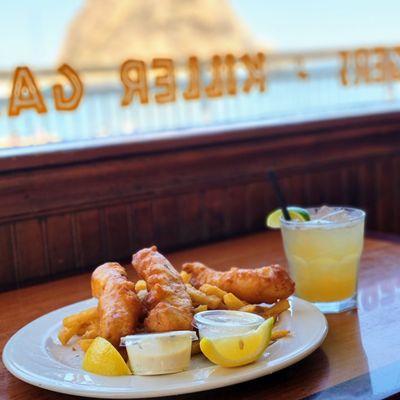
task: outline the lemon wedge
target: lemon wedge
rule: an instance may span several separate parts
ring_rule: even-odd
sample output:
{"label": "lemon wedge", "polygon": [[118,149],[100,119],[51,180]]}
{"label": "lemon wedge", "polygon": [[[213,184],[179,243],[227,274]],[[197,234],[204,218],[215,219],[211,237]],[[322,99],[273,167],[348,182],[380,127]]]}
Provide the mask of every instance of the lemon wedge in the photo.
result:
{"label": "lemon wedge", "polygon": [[209,338],[205,337],[200,340],[200,348],[202,352],[211,362],[224,367],[236,367],[245,365],[256,361],[263,353],[269,344],[274,320],[273,318],[269,318],[260,325],[256,330],[241,335],[213,338]]}
{"label": "lemon wedge", "polygon": [[87,350],[84,357],[82,367],[85,371],[101,375],[110,376],[131,375],[131,372],[120,354],[112,344],[102,337],[96,337]]}

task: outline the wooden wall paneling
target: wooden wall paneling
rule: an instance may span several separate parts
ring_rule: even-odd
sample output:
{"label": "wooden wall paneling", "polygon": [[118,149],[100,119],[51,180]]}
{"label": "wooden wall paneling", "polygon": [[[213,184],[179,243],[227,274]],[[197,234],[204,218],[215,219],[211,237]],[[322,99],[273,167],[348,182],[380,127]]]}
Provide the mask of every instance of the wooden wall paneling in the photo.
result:
{"label": "wooden wall paneling", "polygon": [[378,188],[378,180],[377,176],[376,159],[374,161],[367,163],[367,176],[364,177],[365,181],[365,185],[368,189],[368,205],[370,210],[367,225],[370,229],[378,230],[378,199],[379,195]]}
{"label": "wooden wall paneling", "polygon": [[251,183],[246,185],[245,202],[246,228],[247,231],[256,231],[264,228],[265,216],[271,209],[275,208],[276,203],[271,196],[271,191],[268,187],[268,185],[265,180],[264,181]]}
{"label": "wooden wall paneling", "polygon": [[287,202],[294,205],[300,206],[304,206],[306,203],[306,193],[304,175],[300,174],[292,174],[288,179],[288,188],[286,192]]}
{"label": "wooden wall paneling", "polygon": [[132,252],[136,251],[143,247],[148,247],[155,244],[155,231],[153,214],[152,201],[139,201],[131,205],[131,210],[133,242],[133,247]]}
{"label": "wooden wall paneling", "polygon": [[340,187],[341,179],[341,170],[338,168],[329,168],[324,174],[323,181],[321,182],[323,186],[324,194],[324,203],[330,205],[338,205],[342,204],[343,199],[341,193],[342,188]]}
{"label": "wooden wall paneling", "polygon": [[246,211],[245,206],[246,186],[233,186],[227,189],[226,194],[227,222],[227,227],[228,235],[237,235],[246,232]]}
{"label": "wooden wall paneling", "polygon": [[[72,208],[97,207],[107,206],[131,200],[131,196],[162,197],[169,195],[177,195],[173,193],[184,188],[187,192],[193,184],[200,185],[205,189],[211,185],[223,185],[227,181],[234,185],[249,179],[254,180],[254,172],[259,176],[264,175],[267,156],[264,151],[259,154],[258,146],[253,145],[253,149],[248,151],[254,151],[254,162],[241,164],[241,162],[231,165],[225,164],[227,168],[218,170],[218,174],[215,174],[215,169],[208,165],[205,159],[201,169],[198,165],[193,165],[191,160],[181,155],[180,169],[185,170],[186,177],[175,177],[176,170],[170,171],[172,176],[160,178],[154,168],[165,169],[165,165],[158,163],[149,166],[152,178],[151,180],[142,170],[133,185],[129,184],[137,172],[136,169],[142,161],[135,159],[124,163],[112,161],[108,161],[101,164],[95,163],[89,173],[86,167],[71,167],[72,170],[78,169],[78,171],[61,171],[51,179],[65,180],[66,187],[70,186],[71,182],[75,182],[75,186],[81,186],[80,189],[64,189],[64,196],[52,194],[52,182],[48,182],[51,176],[47,172],[43,172],[41,188],[41,192],[46,194],[46,198],[39,199],[39,191],[35,192],[35,199],[25,205],[25,214],[21,214],[24,219],[26,215],[37,215],[43,212],[47,215],[51,212],[68,211]],[[288,163],[295,164],[300,163],[304,165],[307,159],[298,160],[298,155],[294,158],[282,159],[281,168],[286,168]],[[87,182],[77,184],[74,179],[78,173],[82,175],[87,175]],[[229,157],[223,149],[219,149],[221,158]],[[205,156],[204,149],[200,149],[199,154]],[[43,211],[40,207],[49,207],[48,211]],[[241,146],[235,151],[240,152],[245,146]],[[117,176],[118,166],[121,168],[119,177]],[[157,154],[156,158],[166,158]],[[268,146],[268,141],[262,146]],[[106,182],[111,181],[111,185]]]}
{"label": "wooden wall paneling", "polygon": [[178,218],[177,216],[179,235],[179,243],[184,246],[192,244],[200,243],[205,240],[205,225],[203,201],[203,194],[200,192],[195,192],[191,193],[186,193],[177,197],[177,206]]}
{"label": "wooden wall paneling", "polygon": [[206,240],[216,240],[225,237],[227,228],[227,211],[225,201],[225,189],[221,188],[222,189],[214,189],[206,190],[204,194],[204,214],[205,224]]}
{"label": "wooden wall paneling", "polygon": [[326,203],[326,195],[324,189],[324,183],[326,178],[325,176],[325,172],[318,171],[313,171],[306,175],[305,179],[306,193],[306,206],[314,206]]}
{"label": "wooden wall paneling", "polygon": [[[389,135],[396,135],[395,127],[388,126],[393,132],[385,133],[380,140],[385,142],[375,149],[375,141],[353,144],[352,140],[351,129],[359,134],[367,128],[348,128],[346,139],[343,132],[302,132],[296,136],[291,132],[279,137],[268,132],[268,128],[259,128],[260,132],[266,130],[265,138],[255,140],[250,137],[246,143],[226,142],[194,149],[189,145],[187,149],[171,150],[165,154],[137,155],[131,157],[97,160],[84,164],[59,165],[51,170],[42,168],[34,171],[13,172],[8,176],[0,176],[0,194],[4,200],[0,205],[0,221],[6,222],[11,218],[31,218],[40,215],[47,216],[51,213],[68,212],[78,208],[104,207],[134,200],[140,198],[173,196],[180,190],[188,192],[193,185],[206,189],[212,185],[222,185],[224,180],[236,185],[247,180],[260,179],[269,164],[281,169],[302,167],[303,171],[308,166],[314,164],[322,168],[329,163],[342,162],[370,154],[391,151],[389,147]],[[367,135],[371,135],[374,127],[368,127]],[[396,145],[396,138],[392,138],[391,143]],[[211,161],[220,160],[215,166]],[[284,151],[285,146],[292,151]],[[339,138],[344,142],[339,144]]]}
{"label": "wooden wall paneling", "polygon": [[394,232],[395,228],[394,207],[395,209],[394,197],[395,193],[394,184],[395,171],[392,167],[393,163],[391,158],[386,158],[382,160],[378,160],[375,164],[376,172],[375,171],[376,181],[376,190],[377,194],[376,198],[377,202],[377,226],[378,230],[388,232]]}
{"label": "wooden wall paneling", "polygon": [[30,193],[28,188],[27,179],[28,174],[26,174],[15,172],[6,175],[2,177],[0,175],[0,185],[1,189],[0,192],[1,196],[0,209],[0,216],[5,222],[9,221],[11,216],[15,217],[19,213],[23,213],[27,208],[31,211],[34,210],[30,201]]}
{"label": "wooden wall paneling", "polygon": [[[307,187],[306,178],[304,173],[293,172],[286,176],[280,179],[280,184],[284,193],[286,200],[289,205],[295,205],[299,206],[304,207],[308,205],[308,190],[311,190],[311,194],[313,192],[311,188],[312,182],[309,182],[310,188]],[[270,199],[275,208],[279,206],[275,195],[272,191],[270,184],[268,184]]]}
{"label": "wooden wall paneling", "polygon": [[180,222],[178,219],[178,202],[176,197],[167,197],[165,198],[160,198],[153,201],[152,205],[153,209],[154,231],[154,243],[163,251],[164,249],[175,248],[179,242],[179,230],[178,225]]}
{"label": "wooden wall paneling", "polygon": [[101,215],[102,210],[87,210],[76,213],[76,223],[77,227],[76,231],[77,236],[78,252],[80,256],[79,264],[81,268],[93,268],[104,262],[108,261],[107,256],[106,241],[103,233]]}
{"label": "wooden wall paneling", "polygon": [[46,233],[49,259],[49,263],[51,274],[61,274],[69,271],[72,269],[78,269],[78,264],[76,260],[76,251],[74,243],[72,219],[70,214],[63,214],[61,215],[51,216],[46,219]]}
{"label": "wooden wall paneling", "polygon": [[[279,184],[283,192],[287,202],[290,203],[292,195],[291,194],[291,176],[292,175],[289,174],[285,175],[280,175],[278,176]],[[268,196],[270,200],[269,202],[271,202],[275,196],[273,189],[269,180],[266,180],[267,186],[267,190]],[[276,204],[279,206],[277,202]]]}
{"label": "wooden wall paneling", "polygon": [[133,217],[133,212],[132,205],[131,203],[127,203],[126,205],[125,203],[127,220],[126,223],[128,228],[127,236],[128,234],[129,248],[131,252],[134,248],[135,238],[134,232]]}
{"label": "wooden wall paneling", "polygon": [[43,219],[15,222],[16,249],[17,255],[17,277],[19,280],[30,281],[35,281],[39,279],[50,275],[48,255],[46,252],[48,248],[45,242],[46,240],[45,233],[43,229],[44,223]]}
{"label": "wooden wall paneling", "polygon": [[305,196],[305,202],[302,204],[307,207],[316,205],[313,202],[313,192],[314,194],[312,178],[311,174],[305,174],[304,178]]}
{"label": "wooden wall paneling", "polygon": [[366,222],[367,226],[371,229],[377,229],[377,189],[375,171],[376,171],[373,163],[361,163],[359,167],[360,191],[360,207],[364,209],[367,213]]}
{"label": "wooden wall paneling", "polygon": [[14,256],[14,247],[12,233],[12,226],[7,224],[5,225],[0,225],[0,290],[9,287],[15,287],[17,283],[17,274]]}
{"label": "wooden wall paneling", "polygon": [[355,163],[350,166],[349,165],[347,182],[348,186],[347,186],[349,194],[349,205],[353,205],[352,204],[356,205],[360,203],[360,181],[359,179],[357,163]]}
{"label": "wooden wall paneling", "polygon": [[0,277],[5,276],[5,283],[15,279],[21,282],[94,266],[111,259],[120,260],[141,247],[158,244],[162,251],[264,229],[265,214],[277,207],[276,198],[265,176],[267,167],[275,167],[289,202],[305,206],[321,204],[348,204],[368,210],[368,228],[400,231],[398,219],[400,148],[400,113],[273,127],[261,127],[189,137],[146,143],[112,145],[106,148],[79,149],[69,154],[65,151],[31,156],[10,157],[8,165],[1,157],[0,186],[0,223],[1,229],[0,250],[4,249],[6,264],[12,263],[12,274],[0,265]]}
{"label": "wooden wall paneling", "polygon": [[107,260],[118,260],[129,257],[131,254],[131,237],[129,219],[130,221],[129,208],[126,204],[122,204],[104,208],[105,220],[105,231],[107,255]]}
{"label": "wooden wall paneling", "polygon": [[340,169],[340,181],[339,179],[340,184],[338,190],[340,187],[341,204],[346,205],[358,204],[359,200],[358,201],[359,195],[359,183],[357,173],[357,167],[353,165],[346,165]]}
{"label": "wooden wall paneling", "polygon": [[[334,181],[329,181],[330,177],[329,175],[330,169],[328,168],[321,171],[318,175],[318,185],[314,188],[319,190],[320,194],[320,203],[318,204],[333,204],[330,195],[331,185],[335,185]],[[335,190],[338,190],[337,186]]]}
{"label": "wooden wall paneling", "polygon": [[[263,182],[263,186],[265,191],[265,202],[263,206],[264,213],[261,219],[262,221],[261,223],[262,229],[265,229],[265,216],[272,210],[278,207],[279,206],[278,201],[272,187],[270,182],[266,181],[264,176]],[[286,179],[281,182],[286,193],[287,191],[286,183]]]}

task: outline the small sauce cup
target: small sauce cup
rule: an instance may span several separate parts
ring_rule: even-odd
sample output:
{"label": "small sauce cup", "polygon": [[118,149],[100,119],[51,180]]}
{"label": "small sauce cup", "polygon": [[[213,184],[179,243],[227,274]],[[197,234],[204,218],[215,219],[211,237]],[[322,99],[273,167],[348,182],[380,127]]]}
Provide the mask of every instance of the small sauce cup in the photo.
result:
{"label": "small sauce cup", "polygon": [[258,315],[246,312],[229,310],[212,310],[208,311],[204,311],[194,315],[194,326],[198,329],[200,338],[206,337],[211,338],[233,336],[243,334],[256,329],[263,323],[265,319]]}
{"label": "small sauce cup", "polygon": [[128,354],[130,367],[135,375],[156,375],[176,373],[186,370],[189,366],[191,355],[191,347],[192,341],[197,339],[196,333],[192,331],[173,331],[163,333],[143,334],[131,335],[121,338],[121,346],[125,346]]}

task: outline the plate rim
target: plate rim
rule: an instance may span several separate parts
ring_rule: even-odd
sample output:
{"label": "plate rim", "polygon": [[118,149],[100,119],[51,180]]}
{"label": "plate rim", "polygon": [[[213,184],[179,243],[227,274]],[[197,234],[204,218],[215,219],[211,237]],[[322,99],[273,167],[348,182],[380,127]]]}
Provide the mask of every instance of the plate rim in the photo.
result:
{"label": "plate rim", "polygon": [[[10,355],[13,343],[27,329],[33,325],[38,323],[41,319],[49,318],[52,314],[61,312],[65,309],[83,304],[87,304],[91,299],[76,302],[49,312],[39,317],[25,325],[12,335],[7,342],[3,349],[2,356],[2,360],[4,365],[9,372],[17,378],[27,383],[37,387],[60,393],[93,398],[136,398],[159,397],[186,394],[216,389],[241,383],[266,376],[295,364],[309,355],[313,352],[322,344],[326,337],[328,332],[328,323],[326,317],[316,306],[309,302],[293,296],[289,300],[295,304],[299,303],[304,305],[318,315],[323,326],[319,334],[312,343],[303,349],[296,352],[290,357],[271,367],[264,366],[255,370],[251,369],[240,374],[233,376],[229,379],[225,376],[222,383],[221,378],[205,382],[194,382],[189,386],[178,388],[164,388],[162,392],[151,390],[139,390],[135,391],[119,390],[116,388],[109,388],[101,391],[97,390],[89,389],[84,390],[85,386],[80,387],[75,383],[57,381],[57,380],[45,377],[38,378],[37,375],[22,370],[12,359]],[[43,341],[46,332],[42,332],[41,336]]]}

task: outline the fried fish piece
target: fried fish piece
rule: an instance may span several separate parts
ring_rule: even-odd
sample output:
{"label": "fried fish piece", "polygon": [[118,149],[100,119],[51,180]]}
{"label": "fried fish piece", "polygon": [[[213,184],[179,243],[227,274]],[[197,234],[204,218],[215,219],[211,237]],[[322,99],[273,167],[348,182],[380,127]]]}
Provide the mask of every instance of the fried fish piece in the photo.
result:
{"label": "fried fish piece", "polygon": [[293,293],[295,285],[284,268],[279,265],[273,265],[255,269],[244,269],[232,268],[227,271],[216,271],[199,262],[193,262],[183,264],[183,270],[191,275],[191,284],[197,288],[201,287],[201,285],[208,284],[214,285],[223,290],[232,293],[240,299],[250,303],[273,303],[280,299],[285,299]]}
{"label": "fried fish piece", "polygon": [[140,301],[135,292],[135,287],[134,283],[129,281],[125,270],[119,263],[110,262],[97,267],[93,272],[91,280],[92,294],[99,299],[98,305],[99,325],[99,336],[109,340],[113,345],[118,346],[121,337],[134,333],[142,308]]}
{"label": "fried fish piece", "polygon": [[145,306],[148,311],[148,315],[144,322],[146,330],[150,332],[161,332],[179,330],[192,330],[193,306],[189,295],[180,275],[166,258],[158,252],[156,246],[143,249],[134,254],[132,260],[132,264],[138,275],[146,281],[148,293],[144,301]]}
{"label": "fried fish piece", "polygon": [[91,279],[91,288],[93,297],[98,298],[103,292],[105,287],[109,280],[117,280],[123,277],[127,281],[127,274],[125,268],[119,264],[115,262],[108,262],[98,267],[93,271]]}

